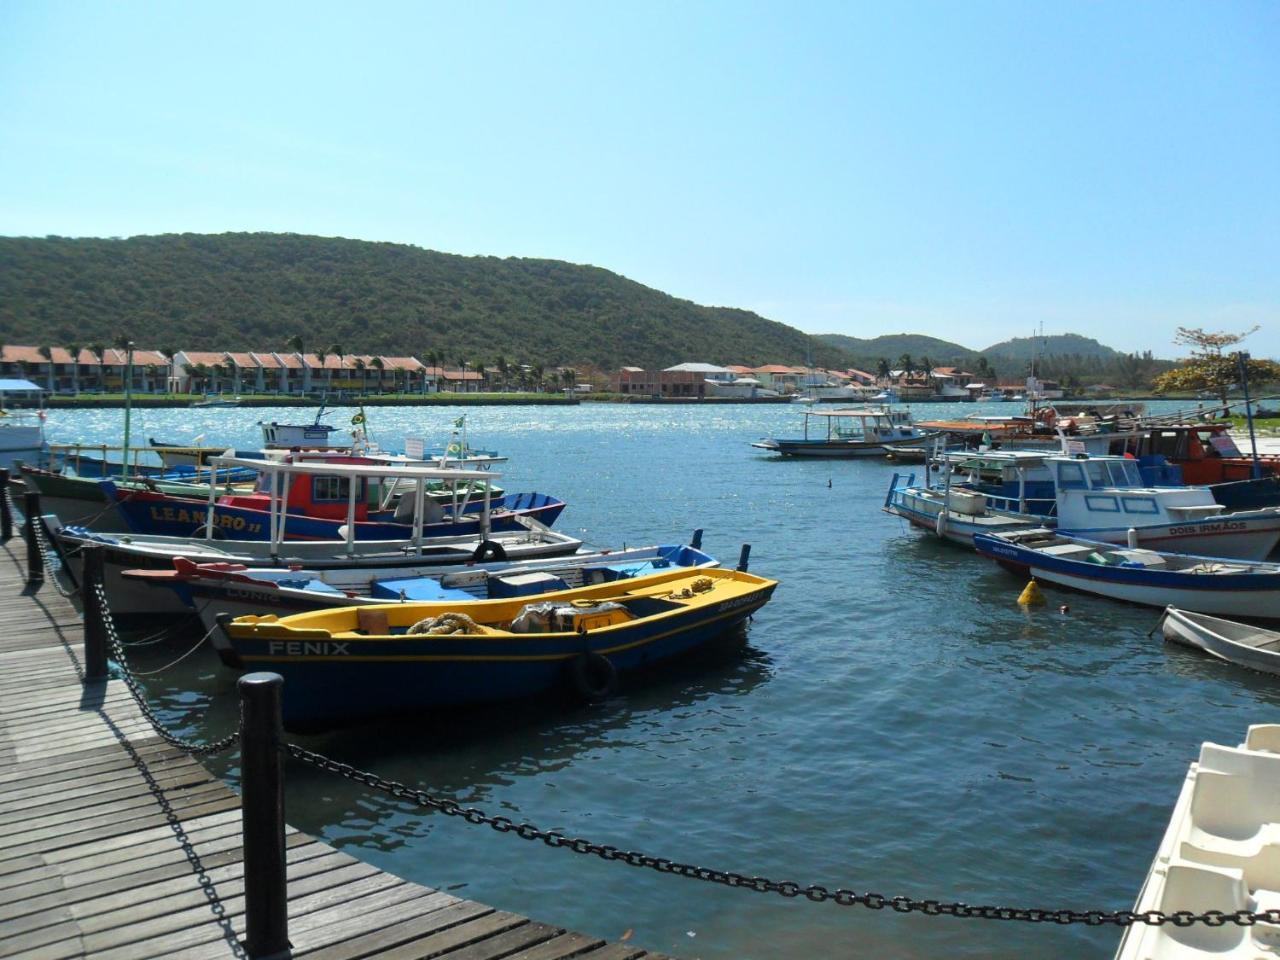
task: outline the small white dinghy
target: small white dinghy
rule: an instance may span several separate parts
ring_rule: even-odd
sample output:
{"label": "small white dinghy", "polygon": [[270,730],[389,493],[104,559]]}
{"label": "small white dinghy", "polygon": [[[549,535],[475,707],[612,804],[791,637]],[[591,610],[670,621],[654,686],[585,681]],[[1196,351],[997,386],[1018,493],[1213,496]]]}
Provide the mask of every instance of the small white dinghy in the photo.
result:
{"label": "small white dinghy", "polygon": [[1160,624],[1165,639],[1196,648],[1221,659],[1262,672],[1280,675],[1280,633],[1251,625],[1184,610],[1171,606],[1166,608]]}

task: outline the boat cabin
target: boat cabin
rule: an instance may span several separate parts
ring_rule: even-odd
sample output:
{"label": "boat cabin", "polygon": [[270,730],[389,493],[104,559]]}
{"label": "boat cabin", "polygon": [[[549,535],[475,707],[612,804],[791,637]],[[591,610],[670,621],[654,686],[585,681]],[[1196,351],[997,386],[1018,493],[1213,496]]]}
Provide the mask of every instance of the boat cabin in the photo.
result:
{"label": "boat cabin", "polygon": [[825,421],[826,441],[864,441],[873,443],[918,438],[921,434],[910,423],[882,408],[849,408],[829,411],[807,411],[804,415],[804,440],[819,439],[810,435],[811,420]]}
{"label": "boat cabin", "polygon": [[[1192,484],[1208,484],[1252,479],[1253,459],[1239,449],[1229,432],[1230,423],[1172,425],[1153,428],[1141,442],[1139,452],[1144,458],[1160,456],[1181,467],[1184,482]],[[1263,475],[1280,475],[1280,456],[1259,455],[1258,462]]]}
{"label": "boat cabin", "polygon": [[1199,520],[1221,513],[1224,506],[1215,502],[1212,492],[1204,487],[1153,487],[1145,485],[1138,460],[1124,457],[1096,457],[1080,458],[1057,456],[1045,459],[1054,479],[1058,522],[1063,529],[1091,529],[1157,525]]}

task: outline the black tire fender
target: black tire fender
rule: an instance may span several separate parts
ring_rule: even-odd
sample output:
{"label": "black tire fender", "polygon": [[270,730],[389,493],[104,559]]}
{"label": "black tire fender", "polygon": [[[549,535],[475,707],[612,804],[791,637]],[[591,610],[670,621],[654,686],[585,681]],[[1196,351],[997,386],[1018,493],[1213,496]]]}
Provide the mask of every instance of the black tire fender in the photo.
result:
{"label": "black tire fender", "polygon": [[505,549],[500,543],[490,540],[484,540],[476,548],[472,556],[472,561],[477,563],[491,561],[502,562],[508,559]]}
{"label": "black tire fender", "polygon": [[616,693],[619,685],[617,669],[607,657],[595,652],[584,652],[570,660],[567,667],[569,680],[574,693],[587,703],[595,703],[607,699]]}

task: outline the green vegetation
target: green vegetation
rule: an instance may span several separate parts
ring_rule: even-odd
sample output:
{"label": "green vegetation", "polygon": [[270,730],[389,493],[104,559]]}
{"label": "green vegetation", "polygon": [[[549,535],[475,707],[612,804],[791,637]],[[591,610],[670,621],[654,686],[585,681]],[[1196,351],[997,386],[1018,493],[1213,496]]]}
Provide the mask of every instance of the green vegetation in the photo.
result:
{"label": "green vegetation", "polygon": [[[488,364],[494,370],[499,354],[512,365],[592,364],[608,371],[624,364],[653,367],[693,360],[720,363],[804,363],[812,342],[806,334],[748,311],[695,305],[599,268],[549,260],[455,256],[403,245],[284,234],[181,234],[118,239],[0,238],[0,326],[7,342],[29,344],[110,343],[125,333],[140,346],[235,350],[288,350],[300,340],[313,352],[326,344],[343,344],[350,352],[419,356],[435,352],[447,366]],[[839,349],[814,341],[812,351],[815,365],[841,367],[850,361]]]}
{"label": "green vegetation", "polygon": [[[1155,387],[1159,392],[1192,390],[1213,392],[1225,405],[1230,391],[1242,381],[1240,375],[1242,352],[1226,352],[1227,348],[1236,346],[1259,328],[1255,327],[1242,333],[1210,332],[1200,328],[1178,327],[1174,342],[1190,346],[1190,356],[1182,361],[1176,368],[1163,372],[1155,378]],[[1280,365],[1273,361],[1249,358],[1243,362],[1249,382],[1255,386],[1280,381]]]}

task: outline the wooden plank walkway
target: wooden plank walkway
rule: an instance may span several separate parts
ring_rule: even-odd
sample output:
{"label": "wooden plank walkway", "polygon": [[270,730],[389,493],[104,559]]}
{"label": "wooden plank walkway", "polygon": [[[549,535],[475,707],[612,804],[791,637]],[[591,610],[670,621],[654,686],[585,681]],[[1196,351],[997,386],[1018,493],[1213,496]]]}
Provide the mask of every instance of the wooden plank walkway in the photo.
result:
{"label": "wooden plank walkway", "polygon": [[[244,895],[239,796],[197,762],[155,736],[120,680],[83,686],[79,679],[82,626],[75,608],[48,582],[35,595],[24,590],[25,546],[18,536],[0,547],[0,956],[42,960],[181,957],[196,960],[244,956]],[[414,884],[363,863],[291,828],[287,835],[290,956],[330,960],[440,958],[444,960],[630,960],[662,957],[625,944],[612,944]]]}

